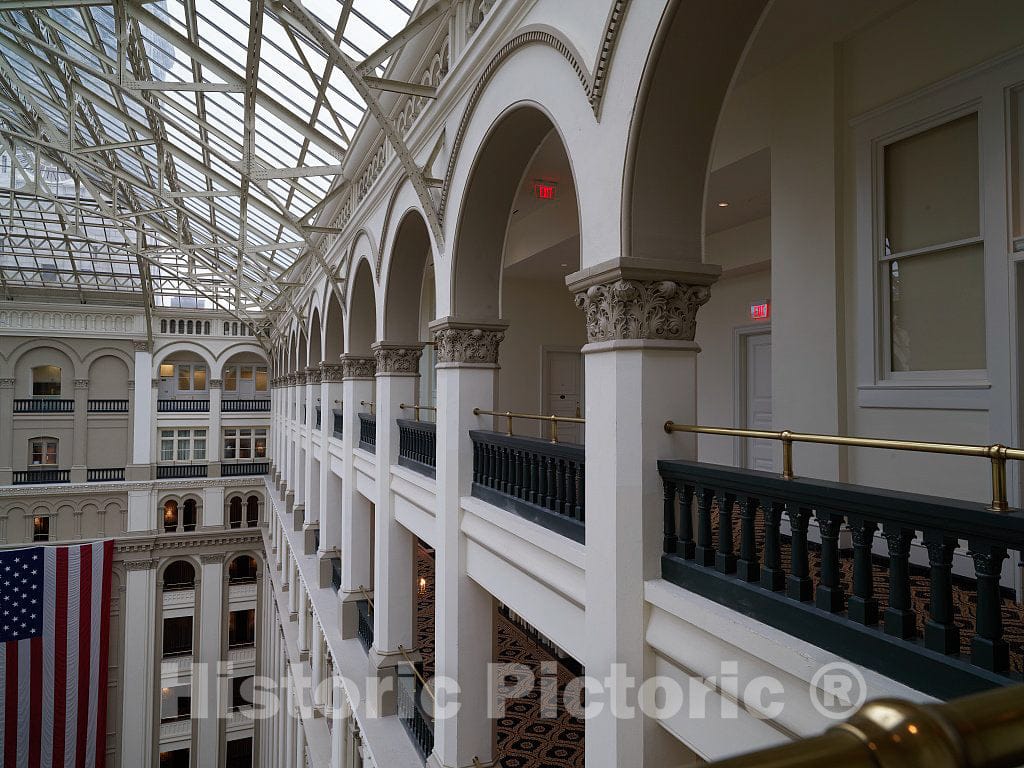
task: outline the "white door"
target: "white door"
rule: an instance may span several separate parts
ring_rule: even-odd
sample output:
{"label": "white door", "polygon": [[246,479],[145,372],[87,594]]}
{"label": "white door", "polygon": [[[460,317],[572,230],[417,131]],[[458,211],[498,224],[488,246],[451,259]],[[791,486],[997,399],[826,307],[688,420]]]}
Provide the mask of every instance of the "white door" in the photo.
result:
{"label": "white door", "polygon": [[243,366],[238,367],[238,397],[241,399],[252,399],[255,395],[254,370],[254,366]]}
{"label": "white door", "polygon": [[172,399],[176,396],[177,386],[176,373],[177,375],[177,367],[172,364],[164,364],[160,366],[158,394],[158,399]]}
{"label": "white door", "polygon": [[[583,378],[582,355],[575,351],[561,351],[547,350],[546,355],[546,406],[545,415],[573,417],[583,413]],[[582,425],[560,422],[558,426],[558,442],[582,443],[583,439]],[[542,436],[547,437],[550,433],[550,427],[546,425]]]}
{"label": "white door", "polygon": [[[773,427],[772,400],[771,336],[768,332],[746,336],[744,342],[744,373],[745,377],[744,428],[771,431]],[[744,466],[753,470],[775,471],[774,449],[774,441],[763,439],[744,439]]]}

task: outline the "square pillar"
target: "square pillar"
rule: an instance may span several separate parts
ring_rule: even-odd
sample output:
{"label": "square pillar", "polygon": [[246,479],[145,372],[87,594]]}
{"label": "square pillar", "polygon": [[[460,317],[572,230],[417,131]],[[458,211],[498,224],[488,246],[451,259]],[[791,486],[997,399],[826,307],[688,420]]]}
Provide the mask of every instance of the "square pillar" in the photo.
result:
{"label": "square pillar", "polygon": [[[471,493],[473,456],[469,429],[487,428],[489,417],[473,417],[473,408],[493,409],[499,344],[504,339],[504,325],[460,322],[446,317],[429,325],[435,337],[437,358],[437,535],[435,589],[435,664],[437,677],[457,681],[459,709],[455,716],[435,720],[435,747],[426,764],[432,768],[469,768],[477,756],[484,766],[492,764],[494,746],[493,723],[488,717],[488,666],[494,659],[492,597],[467,575],[465,538],[461,535],[461,498]],[[451,699],[452,691],[437,690],[438,705],[442,706]]]}
{"label": "square pillar", "polygon": [[224,647],[223,632],[225,624],[224,604],[227,588],[226,555],[221,553],[201,554],[200,596],[196,620],[200,628],[197,659],[201,665],[193,676],[193,701],[197,712],[205,715],[192,720],[196,729],[197,759],[196,768],[218,768],[219,760],[221,722],[218,695],[220,686],[219,669]]}
{"label": "square pillar", "polygon": [[151,451],[155,439],[156,415],[156,402],[158,379],[153,378],[153,357],[149,341],[135,341],[134,370],[133,378],[136,384],[130,394],[133,400],[132,417],[130,425],[132,432],[132,453],[129,458],[130,466],[125,479],[150,479],[150,465],[156,460]]}
{"label": "square pillar", "polygon": [[[616,664],[639,685],[655,673],[655,659],[643,636],[647,618],[644,581],[660,577],[663,522],[663,487],[657,469],[658,458],[695,458],[695,437],[666,434],[664,422],[693,423],[696,415],[696,312],[710,298],[710,287],[721,270],[704,264],[680,265],[643,259],[619,259],[576,272],[566,280],[586,318],[589,343],[584,347],[587,400],[586,461],[586,602],[584,664],[588,676],[601,680],[615,676]],[[599,715],[586,720],[586,763],[589,768],[613,768],[623,765],[676,765],[682,759],[678,744],[655,722],[639,713],[634,717],[620,716],[618,703],[636,707],[636,687],[613,695],[607,688],[599,698],[603,704]]]}

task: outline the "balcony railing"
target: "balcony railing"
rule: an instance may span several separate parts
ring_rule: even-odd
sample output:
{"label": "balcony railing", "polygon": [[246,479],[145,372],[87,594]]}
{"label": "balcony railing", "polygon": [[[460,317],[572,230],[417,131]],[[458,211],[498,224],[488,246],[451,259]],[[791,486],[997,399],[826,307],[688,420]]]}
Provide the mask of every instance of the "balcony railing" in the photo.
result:
{"label": "balcony railing", "polygon": [[254,413],[269,412],[271,400],[264,398],[259,399],[225,399],[221,401],[221,411],[224,413]]}
{"label": "balcony railing", "polygon": [[205,399],[158,399],[158,413],[209,413],[209,400]]}
{"label": "balcony railing", "polygon": [[470,431],[473,447],[473,476],[472,495],[581,543],[585,540],[585,451],[582,445],[557,443],[530,437],[511,436],[489,431]]}
{"label": "balcony railing", "polygon": [[89,399],[87,409],[89,413],[128,413],[129,407],[129,400],[125,399]]}
{"label": "balcony railing", "polygon": [[99,468],[95,469],[91,468],[87,470],[87,482],[94,482],[124,481],[125,477],[125,468]]}
{"label": "balcony railing", "polygon": [[333,437],[340,440],[343,436],[343,413],[339,410],[332,410],[333,424],[332,433]]}
{"label": "balcony railing", "polygon": [[358,413],[360,425],[359,442],[359,447],[371,453],[375,453],[376,447],[376,415],[369,413]]}
{"label": "balcony railing", "polygon": [[432,422],[423,422],[398,419],[399,435],[399,464],[429,477],[435,477],[436,467],[436,424]]}
{"label": "balcony railing", "polygon": [[[981,504],[811,479],[786,479],[770,473],[679,460],[658,462],[665,489],[663,578],[685,588],[939,698],[948,698],[1009,682],[1010,650],[1003,630],[1000,576],[1008,551],[1024,551],[1024,513],[996,513]],[[951,566],[960,541],[966,541],[975,572],[973,580],[958,577],[955,591]],[[977,606],[972,636],[961,638],[956,605],[965,613],[968,605]],[[910,565],[911,545],[922,541],[928,552],[928,570]],[[840,553],[839,537],[845,529],[852,535],[852,553]],[[876,532],[885,542],[886,557],[872,556]],[[808,531],[812,518],[816,520],[821,544],[809,540]],[[927,607],[918,596],[927,594]]]}
{"label": "balcony railing", "polygon": [[269,462],[245,462],[243,463],[222,463],[221,468],[221,476],[228,477],[258,475],[266,475],[269,470]]}
{"label": "balcony railing", "polygon": [[171,479],[198,478],[207,477],[207,471],[208,469],[206,464],[184,464],[176,465],[173,464],[169,465],[157,465],[157,479]]}
{"label": "balcony railing", "polygon": [[37,398],[30,398],[26,399],[15,399],[13,402],[13,412],[17,414],[28,413],[73,413],[75,400],[71,399]]}
{"label": "balcony railing", "polygon": [[424,687],[420,682],[420,676],[413,673],[411,669],[404,669],[397,675],[396,696],[397,714],[421,757],[425,760],[433,752],[434,742],[434,734],[433,719],[423,706],[423,698],[430,695],[424,692]]}
{"label": "balcony railing", "polygon": [[39,484],[62,483],[66,483],[70,482],[70,470],[66,469],[33,469],[25,471],[13,471],[13,485]]}
{"label": "balcony railing", "polygon": [[357,635],[362,645],[367,652],[372,647],[374,639],[373,618],[373,609],[371,603],[367,600],[358,600],[356,603],[358,618]]}

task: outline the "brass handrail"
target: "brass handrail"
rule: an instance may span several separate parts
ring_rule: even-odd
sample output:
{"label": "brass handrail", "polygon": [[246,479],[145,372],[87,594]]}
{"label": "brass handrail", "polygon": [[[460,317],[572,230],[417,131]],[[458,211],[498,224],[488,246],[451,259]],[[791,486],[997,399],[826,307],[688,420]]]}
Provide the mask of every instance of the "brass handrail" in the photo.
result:
{"label": "brass handrail", "polygon": [[1000,512],[1008,512],[1006,465],[1007,460],[1024,461],[1024,450],[999,444],[989,445],[955,444],[892,439],[852,437],[809,433],[799,433],[786,430],[778,432],[773,431],[676,424],[670,420],[665,422],[664,429],[667,433],[680,432],[775,440],[783,443],[783,464],[782,479],[794,480],[793,463],[793,443],[798,442],[852,447],[883,448],[894,450],[986,458],[991,461],[992,483],[992,499],[989,509]]}
{"label": "brass handrail", "polygon": [[371,609],[374,609],[374,604],[373,599],[368,593],[364,586],[365,585],[359,585],[358,590],[362,593],[368,604]]}
{"label": "brass handrail", "polygon": [[402,403],[398,405],[401,410],[413,410],[415,415],[415,420],[420,421],[420,411],[428,411],[437,412],[437,408],[432,406],[412,405]]}
{"label": "brass handrail", "polygon": [[510,411],[500,412],[485,410],[478,408],[474,408],[472,413],[476,416],[485,415],[502,417],[507,419],[507,436],[513,436],[512,423],[515,418],[550,422],[551,443],[558,443],[558,433],[557,426],[559,422],[585,424],[585,419],[580,417],[570,417],[551,415],[546,415],[515,413]]}
{"label": "brass handrail", "polygon": [[890,766],[913,768],[1010,768],[1024,764],[1024,685],[998,688],[945,703],[920,704],[894,699],[881,699],[868,702],[846,722],[838,724],[819,736],[713,763],[709,768],[816,768],[825,765],[835,768],[875,768]]}
{"label": "brass handrail", "polygon": [[364,407],[369,407],[370,411],[370,415],[374,415],[375,402],[371,401],[361,400],[360,405]]}
{"label": "brass handrail", "polygon": [[436,699],[433,692],[429,687],[426,680],[422,675],[417,667],[403,646],[399,644],[398,649],[406,662],[412,670],[417,680],[430,697],[432,701],[436,704]]}

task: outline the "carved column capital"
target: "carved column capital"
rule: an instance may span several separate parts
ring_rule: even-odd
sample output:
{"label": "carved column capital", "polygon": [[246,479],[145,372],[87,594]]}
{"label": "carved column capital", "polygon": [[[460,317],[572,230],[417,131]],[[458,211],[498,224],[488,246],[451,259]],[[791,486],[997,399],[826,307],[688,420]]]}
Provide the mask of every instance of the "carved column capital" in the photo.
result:
{"label": "carved column capital", "polygon": [[394,345],[383,342],[379,342],[373,345],[377,376],[414,376],[419,375],[419,360],[422,353],[423,345]]}
{"label": "carved column capital", "polygon": [[14,388],[16,380],[13,378],[0,378],[0,389],[7,389]]}
{"label": "carved column capital", "polygon": [[73,383],[74,383],[74,389],[79,390],[87,390],[89,387],[89,379],[75,379]]}
{"label": "carved column capital", "polygon": [[508,324],[498,323],[464,322],[448,317],[432,322],[429,327],[434,336],[437,361],[438,366],[481,367],[498,367],[498,349],[505,336],[504,332]]}
{"label": "carved column capital", "polygon": [[305,369],[306,384],[317,384],[321,383],[321,370],[319,366],[310,366]]}
{"label": "carved column capital", "polygon": [[343,365],[340,363],[334,363],[322,362],[320,365],[320,373],[321,381],[325,383],[341,383],[343,376]]}
{"label": "carved column capital", "polygon": [[712,265],[692,264],[682,269],[669,262],[633,258],[615,260],[580,271],[566,278],[567,285],[574,295],[576,305],[584,311],[589,343],[652,341],[674,342],[691,346],[695,336],[697,310],[710,299],[710,286],[720,274],[720,269]]}
{"label": "carved column capital", "polygon": [[155,389],[156,388],[158,388],[160,382],[159,378],[153,378],[151,381],[151,387]]}
{"label": "carved column capital", "polygon": [[151,570],[157,566],[157,560],[147,559],[149,560],[134,560],[124,561],[124,567],[126,571]]}
{"label": "carved column capital", "polygon": [[343,371],[343,379],[370,379],[374,378],[376,371],[375,361],[373,357],[355,355],[351,354],[343,354],[341,357],[341,363]]}
{"label": "carved column capital", "polygon": [[140,352],[151,352],[151,345],[149,341],[143,340],[134,340],[133,343],[133,347],[135,351]]}
{"label": "carved column capital", "polygon": [[200,555],[200,562],[203,564],[222,564],[226,561],[227,555],[223,553],[206,553]]}
{"label": "carved column capital", "polygon": [[304,371],[298,372],[293,375],[293,383],[298,386],[304,386],[306,383],[306,375]]}
{"label": "carved column capital", "polygon": [[223,379],[210,379],[208,383],[210,389],[222,389],[223,385]]}
{"label": "carved column capital", "polygon": [[135,387],[135,382],[132,378],[127,381],[127,387],[129,391],[134,391]]}

